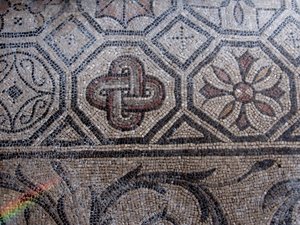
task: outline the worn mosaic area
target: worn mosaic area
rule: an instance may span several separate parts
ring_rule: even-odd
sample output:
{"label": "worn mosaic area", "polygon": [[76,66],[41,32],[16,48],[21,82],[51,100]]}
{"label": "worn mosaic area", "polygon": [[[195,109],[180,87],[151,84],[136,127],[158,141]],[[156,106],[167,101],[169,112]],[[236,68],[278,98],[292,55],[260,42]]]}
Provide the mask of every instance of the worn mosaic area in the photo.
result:
{"label": "worn mosaic area", "polygon": [[269,224],[274,225],[300,225],[300,0],[54,0],[0,0],[0,194],[0,224],[119,225],[194,225],[198,224],[227,225]]}

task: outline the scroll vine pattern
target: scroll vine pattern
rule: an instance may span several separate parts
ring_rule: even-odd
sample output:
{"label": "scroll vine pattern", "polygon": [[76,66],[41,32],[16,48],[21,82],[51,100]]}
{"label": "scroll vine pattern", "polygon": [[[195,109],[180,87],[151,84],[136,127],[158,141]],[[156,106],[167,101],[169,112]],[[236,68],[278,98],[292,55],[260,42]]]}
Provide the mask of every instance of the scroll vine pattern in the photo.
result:
{"label": "scroll vine pattern", "polygon": [[[277,183],[270,188],[267,192],[264,197],[262,208],[265,212],[271,209],[275,206],[276,210],[271,219],[270,225],[287,225],[298,224],[297,221],[299,222],[299,215],[295,206],[300,204],[300,179],[291,179],[289,180],[285,180]],[[294,218],[294,214],[296,217],[298,214],[298,218]]]}
{"label": "scroll vine pattern", "polygon": [[[229,223],[220,204],[217,199],[212,193],[211,188],[219,188],[235,184],[241,182],[253,174],[268,169],[276,163],[276,160],[266,159],[253,164],[251,168],[240,176],[217,183],[210,183],[203,181],[214,174],[216,170],[215,168],[205,171],[186,173],[169,171],[165,172],[148,172],[142,173],[142,165],[140,165],[123,176],[109,186],[100,194],[91,188],[91,195],[90,216],[89,221],[91,225],[108,225],[112,224],[112,219],[109,213],[109,209],[118,203],[119,199],[131,191],[141,189],[147,189],[152,190],[160,195],[164,195],[168,192],[167,187],[172,186],[180,187],[186,191],[197,200],[200,218],[198,219],[203,223],[207,223],[211,221],[213,225],[225,225]],[[49,191],[44,191],[36,198],[31,199],[34,203],[38,205],[59,225],[70,225],[67,213],[65,211],[65,195],[61,195],[57,200],[52,197]],[[20,163],[16,168],[14,176],[0,171],[0,187],[21,193],[25,193],[29,190],[33,192],[40,192],[40,185],[30,180],[22,171]],[[176,225],[182,224],[182,222],[168,214],[167,206],[160,212],[138,223],[144,225],[151,224],[155,222],[164,221]],[[51,166],[69,191],[70,195],[75,195],[75,191],[69,178],[69,174],[60,162],[52,161]],[[31,206],[24,210],[24,218],[27,224],[30,225],[31,210]],[[3,215],[0,215],[0,224],[6,224],[3,220]],[[267,193],[266,199],[271,194]]]}

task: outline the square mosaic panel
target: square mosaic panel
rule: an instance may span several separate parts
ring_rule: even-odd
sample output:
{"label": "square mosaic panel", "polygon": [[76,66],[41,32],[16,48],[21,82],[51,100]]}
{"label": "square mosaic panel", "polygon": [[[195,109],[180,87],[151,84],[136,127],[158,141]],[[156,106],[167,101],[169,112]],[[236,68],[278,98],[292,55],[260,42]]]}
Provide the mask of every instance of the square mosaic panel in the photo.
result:
{"label": "square mosaic panel", "polygon": [[300,225],[300,0],[47,0],[0,0],[0,200],[0,224],[7,225],[56,225],[196,225],[200,224],[219,225],[250,225],[254,224],[283,225]]}

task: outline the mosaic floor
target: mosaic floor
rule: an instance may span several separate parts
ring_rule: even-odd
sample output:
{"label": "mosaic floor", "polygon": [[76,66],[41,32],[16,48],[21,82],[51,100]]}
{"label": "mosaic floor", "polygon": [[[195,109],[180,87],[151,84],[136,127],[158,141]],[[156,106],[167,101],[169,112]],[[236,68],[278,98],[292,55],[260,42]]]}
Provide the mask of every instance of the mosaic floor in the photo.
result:
{"label": "mosaic floor", "polygon": [[0,0],[0,194],[0,225],[7,225],[170,225],[300,225],[300,0],[8,0]]}

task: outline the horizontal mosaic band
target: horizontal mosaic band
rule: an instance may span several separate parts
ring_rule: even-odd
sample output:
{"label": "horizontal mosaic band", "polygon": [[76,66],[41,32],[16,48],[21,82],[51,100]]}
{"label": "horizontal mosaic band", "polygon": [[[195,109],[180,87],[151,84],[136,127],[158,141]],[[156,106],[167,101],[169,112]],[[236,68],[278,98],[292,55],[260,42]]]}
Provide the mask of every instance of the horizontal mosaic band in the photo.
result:
{"label": "horizontal mosaic band", "polygon": [[112,224],[147,224],[155,221],[167,224],[171,221],[175,224],[209,224],[253,224],[257,223],[268,224],[279,224],[283,221],[295,221],[298,217],[297,212],[299,193],[299,170],[293,166],[299,161],[299,157],[291,156],[275,156],[256,157],[252,156],[228,157],[211,157],[172,157],[168,158],[162,157],[144,157],[122,159],[110,158],[103,159],[95,158],[86,159],[84,163],[79,159],[65,159],[61,160],[51,159],[11,159],[2,163],[5,169],[1,171],[1,185],[7,190],[2,196],[4,204],[22,193],[26,193],[30,190],[34,190],[51,181],[56,180],[51,189],[44,192],[40,197],[36,199],[34,208],[30,208],[11,220],[15,224],[24,224],[39,221],[49,224],[98,224],[108,220]]}
{"label": "horizontal mosaic band", "polygon": [[108,158],[113,157],[117,158],[148,157],[161,157],[184,156],[238,156],[254,156],[277,155],[300,155],[300,147],[294,144],[269,145],[264,147],[255,145],[251,146],[239,145],[241,146],[233,145],[223,145],[209,145],[204,147],[186,146],[171,146],[163,148],[160,146],[148,146],[146,149],[141,146],[135,146],[134,148],[126,146],[114,147],[115,148],[105,147],[95,147],[85,148],[87,147],[63,148],[56,149],[45,147],[27,148],[25,152],[23,148],[6,149],[2,149],[0,155],[1,160],[4,160],[16,158],[39,158],[60,159],[77,158],[75,159],[94,158]]}

